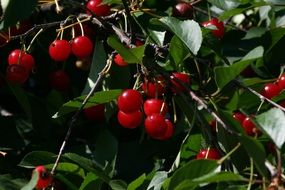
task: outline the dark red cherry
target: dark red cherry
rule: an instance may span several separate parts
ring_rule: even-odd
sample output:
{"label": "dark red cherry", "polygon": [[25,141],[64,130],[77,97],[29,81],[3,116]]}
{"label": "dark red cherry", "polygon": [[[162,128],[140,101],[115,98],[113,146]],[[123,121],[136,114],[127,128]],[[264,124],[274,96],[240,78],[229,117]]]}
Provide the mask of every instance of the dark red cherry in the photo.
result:
{"label": "dark red cherry", "polygon": [[91,11],[98,16],[106,16],[110,14],[110,7],[108,5],[102,4],[102,0],[89,0],[87,3],[87,9]]}
{"label": "dark red cherry", "polygon": [[56,71],[50,74],[49,78],[50,86],[54,89],[60,91],[65,91],[69,89],[70,85],[70,78],[66,72],[62,70],[57,70],[59,71]]}
{"label": "dark red cherry", "polygon": [[71,47],[69,42],[65,40],[56,40],[52,42],[49,47],[49,54],[52,59],[56,61],[63,61],[67,60],[70,55],[71,51]]}
{"label": "dark red cherry", "polygon": [[167,127],[166,133],[165,133],[163,137],[161,137],[161,140],[166,140],[172,137],[174,133],[174,126],[172,122],[170,120],[166,119],[165,120]]}
{"label": "dark red cherry", "polygon": [[276,96],[278,96],[281,90],[279,86],[277,84],[273,83],[269,83],[265,85],[262,90],[261,94],[266,97],[266,98],[271,99]]}
{"label": "dark red cherry", "polygon": [[251,136],[255,136],[256,134],[260,134],[259,133],[258,129],[257,129],[255,124],[253,123],[249,117],[246,117],[242,123],[242,127],[243,127],[247,135]]}
{"label": "dark red cherry", "polygon": [[144,103],[144,111],[147,116],[152,115],[154,113],[159,113],[163,115],[164,117],[168,111],[168,108],[167,103],[160,99],[147,99]]}
{"label": "dark red cherry", "polygon": [[242,113],[237,111],[238,112],[234,112],[233,114],[233,118],[236,120],[240,123],[242,123],[246,117],[247,116]]}
{"label": "dark red cherry", "polygon": [[125,62],[123,58],[122,58],[120,54],[117,54],[114,59],[114,62],[119,66],[126,66],[129,64]]}
{"label": "dark red cherry", "polygon": [[153,82],[151,81],[145,81],[142,85],[142,89],[146,94],[148,97],[152,98],[161,97],[165,92],[165,87],[162,80],[158,80]]}
{"label": "dark red cherry", "polygon": [[105,105],[103,104],[100,104],[87,108],[84,109],[83,112],[85,116],[89,121],[104,122],[105,120]]}
{"label": "dark red cherry", "polygon": [[193,8],[191,4],[186,2],[181,2],[177,4],[173,7],[172,14],[175,17],[179,17],[188,19],[192,19],[193,17]]}
{"label": "dark red cherry", "polygon": [[217,160],[221,158],[221,156],[219,152],[216,148],[210,148],[208,149],[201,149],[197,155],[196,154],[196,159],[208,159]]}
{"label": "dark red cherry", "polygon": [[[189,86],[190,84],[190,79],[189,75],[185,73],[175,72],[176,73],[172,73],[172,77],[177,78],[175,79],[180,80],[181,83],[184,83],[184,85]],[[173,79],[171,79],[172,87],[171,89],[174,93],[183,92],[187,90],[184,86],[175,80]]]}
{"label": "dark red cherry", "polygon": [[29,76],[29,72],[24,66],[17,64],[12,64],[7,67],[6,74],[6,78],[9,82],[17,84],[21,84],[25,82],[28,78]]}
{"label": "dark red cherry", "polygon": [[91,40],[88,37],[84,36],[79,36],[75,38],[74,38],[71,44],[71,50],[74,55],[78,58],[82,59],[87,57],[91,55],[93,50],[93,44]]}
{"label": "dark red cherry", "polygon": [[118,106],[119,110],[120,110],[126,113],[130,113],[138,110],[142,107],[143,103],[143,99],[141,95],[138,91],[131,89],[126,89],[118,98]]}
{"label": "dark red cherry", "polygon": [[147,134],[151,137],[155,139],[159,139],[159,140],[164,137],[167,131],[168,127],[168,126],[165,120],[164,116],[160,115],[162,114],[155,113],[149,116],[145,119],[145,129]]}
{"label": "dark red cherry", "polygon": [[38,189],[38,190],[46,188],[51,185],[51,184],[53,180],[52,181],[52,176],[49,174],[44,166],[38,166],[34,169],[35,170],[33,171],[38,173],[38,180],[36,185],[36,189]]}
{"label": "dark red cherry", "polygon": [[9,54],[8,59],[8,64],[10,65],[15,64],[19,64],[23,66],[29,71],[34,67],[35,63],[34,59],[31,55],[26,52],[22,51],[19,49],[15,49]]}
{"label": "dark red cherry", "polygon": [[122,126],[126,128],[133,129],[133,128],[137,128],[142,122],[143,115],[141,111],[139,110],[129,113],[126,113],[122,111],[119,111],[117,117],[120,124]]}
{"label": "dark red cherry", "polygon": [[222,38],[224,35],[224,24],[221,20],[220,22],[217,18],[213,18],[209,21],[203,22],[202,25],[203,26],[207,28],[211,28],[209,27],[214,26],[217,28],[213,30],[212,29],[212,33],[215,37],[219,38]]}
{"label": "dark red cherry", "polygon": [[281,90],[285,89],[285,74],[282,74],[277,81],[277,83],[279,87]]}

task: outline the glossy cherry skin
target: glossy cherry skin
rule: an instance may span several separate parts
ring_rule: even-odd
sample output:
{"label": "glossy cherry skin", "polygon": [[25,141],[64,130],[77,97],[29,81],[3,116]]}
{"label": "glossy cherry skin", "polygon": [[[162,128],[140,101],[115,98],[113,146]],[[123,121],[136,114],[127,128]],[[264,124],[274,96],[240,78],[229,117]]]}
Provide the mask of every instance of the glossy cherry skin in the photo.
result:
{"label": "glossy cherry skin", "polygon": [[110,14],[110,7],[107,5],[101,4],[102,2],[102,0],[89,0],[87,3],[87,9],[88,9],[98,16],[106,16]]}
{"label": "glossy cherry skin", "polygon": [[163,84],[162,85],[162,81],[150,82],[152,81],[147,81],[142,84],[142,88],[144,92],[145,92],[148,97],[152,98],[161,97],[165,92],[165,88]]}
{"label": "glossy cherry skin", "polygon": [[221,20],[220,22],[217,18],[213,18],[209,21],[204,22],[203,21],[202,26],[207,27],[215,26],[217,29],[212,30],[212,34],[217,38],[222,38],[224,35],[224,24]]}
{"label": "glossy cherry skin", "polygon": [[74,38],[71,44],[71,50],[74,55],[78,58],[82,59],[87,57],[91,55],[93,50],[93,44],[91,40],[88,37],[84,36],[81,36]]}
{"label": "glossy cherry skin", "polygon": [[[167,103],[160,99],[147,99],[144,103],[143,108],[144,106],[144,113],[148,116],[153,114],[154,113],[159,113],[163,115],[164,117],[168,111],[168,108]],[[162,112],[161,110],[162,108]]]}
{"label": "glossy cherry skin", "polygon": [[255,125],[251,120],[249,117],[246,117],[242,123],[242,127],[243,127],[247,135],[251,136],[255,136],[256,133],[258,133],[257,129]]}
{"label": "glossy cherry skin", "polygon": [[122,127],[131,129],[136,128],[142,123],[143,113],[139,110],[129,113],[126,113],[122,111],[119,111],[117,117],[117,118],[119,122]]}
{"label": "glossy cherry skin", "polygon": [[277,84],[273,83],[269,83],[265,85],[262,90],[261,94],[266,97],[266,98],[271,99],[276,96],[278,96],[281,91],[280,87]]}
{"label": "glossy cherry skin", "polygon": [[57,70],[59,71],[56,71],[50,74],[49,78],[50,86],[54,89],[60,91],[65,91],[69,89],[70,85],[70,78],[66,72],[62,70]]}
{"label": "glossy cherry skin", "polygon": [[282,74],[277,81],[277,83],[279,87],[281,90],[285,89],[285,74]]}
{"label": "glossy cherry skin", "polygon": [[247,116],[240,112],[234,112],[233,114],[233,118],[240,123],[242,123],[246,117]]}
{"label": "glossy cherry skin", "polygon": [[210,148],[208,149],[201,149],[197,155],[196,154],[196,159],[208,159],[217,160],[221,158],[221,156],[219,152],[216,148]]}
{"label": "glossy cherry skin", "polygon": [[174,126],[172,122],[168,119],[165,119],[165,120],[167,127],[166,134],[165,132],[164,136],[161,137],[160,140],[167,140],[173,136],[174,132]]}
{"label": "glossy cherry skin", "polygon": [[87,108],[84,109],[83,112],[85,116],[89,121],[104,122],[105,120],[105,105],[103,104],[100,104]]}
{"label": "glossy cherry skin", "polygon": [[144,123],[145,125],[145,130],[148,135],[152,138],[160,140],[164,137],[167,131],[168,127],[168,126],[165,120],[164,116],[160,115],[162,114],[154,113],[146,118]]}
{"label": "glossy cherry skin", "polygon": [[[188,74],[184,73],[174,72],[176,73],[172,73],[172,77],[176,78],[176,79],[181,81],[182,84],[183,82],[186,86],[190,85],[190,78]],[[171,90],[175,93],[181,92],[185,92],[187,89],[175,80],[173,79],[171,79],[172,86]]]}
{"label": "glossy cherry skin", "polygon": [[33,170],[36,171],[38,174],[38,180],[36,185],[36,189],[42,189],[47,188],[50,184],[51,186],[52,180],[52,178],[50,174],[49,174],[44,166],[38,166]]}
{"label": "glossy cherry skin", "polygon": [[121,67],[128,66],[128,63],[125,62],[123,58],[122,58],[120,54],[117,54],[114,59],[114,62],[119,66],[123,66]]}
{"label": "glossy cherry skin", "polygon": [[20,50],[21,49],[15,49],[9,54],[8,59],[8,64],[10,65],[15,64],[19,64],[23,66],[29,71],[34,67],[35,63],[34,58],[29,54],[25,52]]}
{"label": "glossy cherry skin", "polygon": [[56,61],[66,61],[70,55],[71,53],[71,46],[69,42],[65,40],[56,40],[52,42],[49,47],[49,54],[52,59]]}
{"label": "glossy cherry skin", "polygon": [[126,89],[118,98],[118,106],[119,110],[120,110],[126,113],[130,113],[135,111],[140,110],[143,104],[143,100],[142,96],[138,91],[131,89]]}
{"label": "glossy cherry skin", "polygon": [[173,7],[172,14],[175,17],[179,17],[183,18],[192,19],[193,17],[193,8],[191,4],[186,2],[181,2],[177,4]]}
{"label": "glossy cherry skin", "polygon": [[18,84],[22,84],[23,83],[27,80],[29,76],[29,72],[24,66],[17,64],[12,64],[7,67],[6,74],[6,79],[12,83]]}

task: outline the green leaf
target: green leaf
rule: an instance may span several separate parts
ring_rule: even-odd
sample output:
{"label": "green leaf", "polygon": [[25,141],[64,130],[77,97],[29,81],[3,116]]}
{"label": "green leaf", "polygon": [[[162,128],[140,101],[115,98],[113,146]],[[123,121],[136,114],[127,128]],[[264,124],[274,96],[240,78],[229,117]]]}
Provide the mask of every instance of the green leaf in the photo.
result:
{"label": "green leaf", "polygon": [[109,184],[112,189],[113,190],[127,190],[127,183],[121,180],[111,180],[109,183]]}
{"label": "green leaf", "polygon": [[233,64],[229,66],[221,66],[215,67],[214,71],[215,73],[215,78],[217,86],[221,89],[231,81],[235,79],[240,73],[242,71],[248,66],[249,66],[252,61],[256,59],[261,58],[263,55],[264,50],[262,46],[258,46],[252,50],[240,61]]}
{"label": "green leaf", "polygon": [[151,20],[155,23],[158,22],[158,24],[162,23],[165,26],[177,36],[189,49],[192,53],[196,55],[201,46],[202,42],[202,32],[200,27],[198,23],[192,20],[181,21],[175,18],[171,17],[164,17],[158,20],[156,19]]}
{"label": "green leaf", "polygon": [[33,151],[24,156],[24,157],[20,163],[19,162],[19,166],[27,168],[34,168],[35,166],[42,165],[47,165],[55,162],[56,158],[56,155],[54,153],[43,151]]}
{"label": "green leaf", "polygon": [[88,78],[84,89],[82,93],[80,94],[83,95],[88,94],[95,84],[95,83],[99,76],[98,74],[100,73],[105,66],[106,65],[107,57],[104,47],[101,41],[96,40],[95,45],[96,43],[96,45],[93,52],[92,62]]}
{"label": "green leaf", "polygon": [[264,148],[261,143],[257,140],[253,138],[246,135],[241,135],[243,136],[239,136],[239,139],[246,151],[248,155],[252,158],[255,165],[257,169],[262,176],[268,177],[268,172],[265,166],[266,153],[265,152]]}
{"label": "green leaf", "polygon": [[170,179],[170,182],[168,188],[170,190],[175,189],[175,187],[179,185],[182,181],[186,180],[190,180],[203,176],[207,174],[212,173],[219,167],[219,165],[216,161],[212,160],[191,160],[191,161],[182,167],[175,171],[173,175]]}
{"label": "green leaf", "polygon": [[95,162],[86,158],[73,153],[67,153],[63,155],[63,158],[65,158],[77,164],[83,168],[84,169],[95,174],[96,175],[105,182],[108,183],[110,181],[110,177],[104,171],[102,166]]}
{"label": "green leaf", "polygon": [[268,111],[257,116],[256,119],[259,125],[262,129],[264,131],[268,134],[271,139],[276,145],[280,150],[285,141],[285,127],[284,129],[285,121],[285,116],[284,112],[277,108],[273,108]]}
{"label": "green leaf", "polygon": [[[81,168],[76,164],[65,162],[60,162],[57,167],[57,172],[73,174],[75,174],[83,178],[85,177],[85,173],[83,169]],[[51,164],[45,165],[45,167],[49,170],[53,169],[54,163]]]}
{"label": "green leaf", "polygon": [[208,2],[212,3],[212,4],[221,9],[226,10],[230,10],[235,8],[241,3],[230,0],[208,0]]}
{"label": "green leaf", "polygon": [[0,175],[0,190],[17,190],[21,189],[21,187],[25,186],[28,182],[22,179],[13,179],[12,176],[6,174],[4,175]]}
{"label": "green leaf", "polygon": [[186,48],[185,47],[184,43],[176,36],[174,36],[171,41],[170,43],[170,47],[169,48],[170,54],[176,66],[176,68],[179,68],[185,59],[190,56],[190,55]]}
{"label": "green leaf", "polygon": [[267,49],[266,53],[270,52],[275,45],[282,39],[285,34],[285,28],[275,28],[270,31],[271,37],[272,38],[271,41],[272,41],[271,46]]}
{"label": "green leaf", "polygon": [[164,171],[159,171],[157,172],[156,172],[149,185],[147,189],[158,190],[160,190],[164,182],[167,178],[168,177],[168,173]]}
{"label": "green leaf", "polygon": [[108,45],[109,45],[117,51],[123,58],[125,62],[130,63],[141,63],[144,55],[145,45],[134,48],[127,48],[116,38],[114,36],[110,36],[107,40]]}
{"label": "green leaf", "polygon": [[246,181],[246,179],[239,175],[234,173],[228,172],[224,172],[222,171],[218,173],[211,173],[198,178],[192,180],[192,183],[202,184],[203,183],[216,183],[220,182],[235,181]]}
{"label": "green leaf", "polygon": [[32,177],[28,184],[26,184],[23,188],[22,186],[21,190],[32,190],[36,187],[39,175],[39,174],[37,171],[33,171]]}
{"label": "green leaf", "polygon": [[246,34],[246,36],[242,39],[245,40],[255,38],[261,37],[262,35],[266,33],[266,29],[264,28],[258,27],[254,27],[250,29],[249,29]]}
{"label": "green leaf", "polygon": [[144,182],[146,180],[146,176],[147,175],[143,174],[136,179],[130,183],[129,184],[127,190],[135,190],[139,188]]}
{"label": "green leaf", "polygon": [[[122,90],[118,89],[114,90],[104,91],[97,92],[89,99],[85,107],[83,108],[86,108],[100,104],[109,102],[116,99],[121,94]],[[53,117],[53,118],[57,118],[67,114],[75,111],[78,110],[86,96],[85,95],[76,98],[64,104],[59,110]]]}
{"label": "green leaf", "polygon": [[27,0],[23,1],[15,0],[2,0],[1,3],[1,9],[2,7],[4,17],[0,24],[0,30],[5,29],[16,24],[17,24],[17,22],[28,18],[34,10],[37,4],[37,0]]}
{"label": "green leaf", "polygon": [[102,185],[102,180],[97,176],[93,173],[89,172],[84,179],[84,180],[81,185],[79,190],[100,190]]}

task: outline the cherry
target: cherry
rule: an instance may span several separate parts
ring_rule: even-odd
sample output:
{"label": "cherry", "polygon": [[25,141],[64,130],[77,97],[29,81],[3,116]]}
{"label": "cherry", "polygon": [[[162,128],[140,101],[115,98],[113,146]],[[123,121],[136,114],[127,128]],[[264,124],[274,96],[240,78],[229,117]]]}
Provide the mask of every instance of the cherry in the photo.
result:
{"label": "cherry", "polygon": [[138,91],[131,89],[126,89],[118,98],[118,108],[122,111],[126,113],[130,113],[136,111],[140,109],[143,103],[143,99],[141,95]]}
{"label": "cherry", "polygon": [[233,118],[239,122],[240,123],[242,123],[246,117],[247,116],[240,112],[234,112],[233,114]]}
{"label": "cherry", "polygon": [[[142,86],[143,91],[145,92],[148,97],[152,98],[161,97],[165,92],[165,88],[162,82],[162,81],[157,80],[159,81],[153,82],[148,81],[143,83]],[[156,95],[157,93],[157,97]]]}
{"label": "cherry", "polygon": [[212,132],[216,132],[217,130],[217,121],[214,119],[209,122],[209,126],[211,127]]}
{"label": "cherry", "polygon": [[59,71],[56,71],[50,74],[49,78],[50,86],[54,89],[60,91],[67,91],[65,90],[69,89],[70,85],[70,79],[68,75],[65,71],[61,70],[57,70]]}
{"label": "cherry", "polygon": [[110,7],[108,5],[102,4],[102,0],[89,0],[87,3],[87,9],[88,9],[98,16],[106,16],[110,14]]}
{"label": "cherry", "polygon": [[179,17],[183,18],[192,19],[193,17],[193,8],[191,4],[186,2],[181,2],[177,4],[173,7],[172,13],[174,17]]}
{"label": "cherry", "polygon": [[202,23],[202,26],[207,27],[215,26],[217,29],[212,30],[212,34],[216,37],[218,38],[222,38],[224,35],[224,24],[221,20],[220,22],[217,18],[213,18],[210,20]]}
{"label": "cherry", "polygon": [[141,124],[143,116],[142,112],[139,110],[129,113],[126,113],[122,111],[119,111],[117,117],[119,122],[121,126],[131,129],[136,128]]}
{"label": "cherry", "polygon": [[29,72],[24,66],[17,64],[12,64],[7,67],[6,74],[6,79],[12,83],[21,84],[25,82],[28,78],[29,76]]}
{"label": "cherry", "polygon": [[168,126],[165,120],[164,116],[160,115],[162,114],[155,113],[149,116],[145,119],[145,129],[147,134],[151,137],[155,139],[157,139],[161,140],[165,135],[167,131],[168,127]]}
{"label": "cherry", "polygon": [[29,71],[34,67],[35,63],[34,59],[31,55],[26,52],[22,51],[19,49],[15,49],[9,54],[8,59],[8,64],[10,65],[15,64],[19,64],[23,66]]}
{"label": "cherry", "polygon": [[121,56],[120,54],[117,54],[114,59],[114,62],[119,66],[127,66],[128,65]]}
{"label": "cherry", "polygon": [[49,47],[49,54],[52,59],[56,61],[63,61],[67,60],[71,52],[71,47],[69,42],[65,40],[56,40],[52,42]]}
{"label": "cherry", "polygon": [[165,120],[167,127],[166,133],[165,133],[163,137],[161,137],[161,140],[166,140],[172,137],[174,132],[174,126],[172,122],[168,119],[165,119]]}
{"label": "cherry", "polygon": [[[176,79],[181,81],[181,83],[185,83],[183,84],[188,85],[190,84],[190,78],[188,74],[184,73],[174,72],[176,73],[172,73],[172,77],[176,78]],[[183,92],[187,90],[187,89],[175,80],[173,79],[171,79],[171,82],[173,86],[171,87],[173,88],[171,88],[174,93]]]}
{"label": "cherry", "polygon": [[219,152],[216,148],[210,148],[208,149],[201,149],[197,155],[196,154],[196,159],[208,159],[217,160],[221,158],[221,156]]}
{"label": "cherry", "polygon": [[50,174],[49,174],[44,166],[38,166],[33,170],[36,171],[38,174],[38,180],[36,185],[36,189],[43,189],[48,187],[52,182],[52,178]]}
{"label": "cherry", "polygon": [[100,104],[87,108],[84,109],[83,112],[86,118],[91,121],[104,122],[105,120],[105,114],[104,109],[105,111],[105,105],[103,104]]}
{"label": "cherry", "polygon": [[74,39],[73,40],[71,44],[71,50],[74,55],[78,58],[82,59],[87,57],[91,55],[92,53],[93,48],[93,44],[91,40],[88,37],[84,36],[79,36]]}
{"label": "cherry", "polygon": [[281,90],[285,89],[285,74],[282,74],[277,81],[277,83],[279,87]]}
{"label": "cherry", "polygon": [[259,132],[256,127],[254,123],[251,121],[250,117],[246,117],[242,123],[242,127],[243,127],[247,135],[252,136],[256,136],[254,135],[259,133]]}
{"label": "cherry", "polygon": [[265,85],[262,90],[261,94],[267,98],[270,99],[276,96],[278,96],[281,90],[277,84],[273,83],[269,83]]}
{"label": "cherry", "polygon": [[[149,99],[144,102],[144,111],[147,116],[152,115],[154,113],[161,113],[164,117],[168,111],[168,107],[166,103],[166,102],[162,101],[164,100],[158,99]],[[162,108],[162,112],[161,110]]]}

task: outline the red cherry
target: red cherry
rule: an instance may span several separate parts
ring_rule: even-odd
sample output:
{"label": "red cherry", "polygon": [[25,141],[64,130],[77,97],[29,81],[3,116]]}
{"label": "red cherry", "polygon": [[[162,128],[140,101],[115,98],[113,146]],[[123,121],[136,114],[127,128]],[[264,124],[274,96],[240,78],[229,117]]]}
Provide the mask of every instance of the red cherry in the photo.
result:
{"label": "red cherry", "polygon": [[105,105],[103,104],[100,104],[87,108],[84,109],[83,112],[86,118],[91,121],[104,122],[105,120],[105,114],[104,109],[105,111]]}
{"label": "red cherry", "polygon": [[165,135],[167,131],[168,127],[168,126],[165,120],[164,116],[160,115],[162,114],[155,113],[149,116],[145,119],[145,129],[147,134],[151,137],[155,139],[162,139]]}
{"label": "red cherry", "polygon": [[126,113],[130,113],[135,111],[140,110],[141,107],[143,103],[143,99],[141,95],[138,91],[131,89],[126,89],[118,98],[118,108],[122,111]]}
{"label": "red cherry", "polygon": [[9,54],[8,59],[8,64],[10,65],[15,64],[19,64],[23,66],[28,70],[30,71],[34,66],[35,64],[34,58],[29,54],[25,52],[20,50],[21,49],[15,49]]}
{"label": "red cherry", "polygon": [[242,127],[243,127],[247,135],[252,136],[256,136],[254,135],[259,133],[259,132],[256,127],[254,123],[253,123],[249,117],[246,117],[242,123]]}
{"label": "red cherry", "polygon": [[[144,92],[145,92],[148,97],[152,98],[161,97],[165,92],[165,88],[163,84],[162,85],[162,81],[158,81],[154,82],[147,81],[142,84],[142,88]],[[156,95],[157,93],[157,97]]]}
{"label": "red cherry", "polygon": [[281,90],[285,89],[285,74],[282,74],[277,81],[277,83],[279,87]]}
{"label": "red cherry", "polygon": [[71,44],[71,50],[74,55],[78,58],[82,59],[87,57],[91,55],[93,50],[93,44],[91,40],[88,37],[84,36],[81,36],[74,38]]}
{"label": "red cherry", "polygon": [[65,91],[69,89],[70,85],[70,79],[68,75],[65,71],[61,70],[57,70],[59,71],[56,71],[50,74],[49,78],[50,86],[54,89],[60,91]]}
{"label": "red cherry", "polygon": [[[188,86],[189,84],[190,86],[190,78],[188,74],[184,73],[175,72],[177,73],[172,73],[172,76],[178,80],[180,80],[182,84],[183,83]],[[185,87],[180,84],[181,83],[176,82],[176,80],[172,79],[171,82],[173,86],[172,88],[171,88],[174,93],[183,92],[187,90]]]}
{"label": "red cherry", "polygon": [[8,65],[6,72],[6,79],[12,83],[21,84],[25,82],[28,79],[29,75],[29,71],[23,66],[18,64]]}
{"label": "red cherry", "polygon": [[262,90],[261,94],[267,98],[270,99],[276,96],[278,96],[281,90],[277,84],[273,83],[269,83],[267,84],[266,84]]}
{"label": "red cherry", "polygon": [[[106,16],[110,14],[110,7],[108,5],[102,4],[102,0],[89,0],[87,4],[87,9],[91,11],[98,16]],[[87,12],[89,13],[88,10]]]}
{"label": "red cherry", "polygon": [[38,180],[36,185],[36,189],[42,189],[47,188],[50,184],[51,186],[52,180],[52,178],[50,174],[49,174],[44,166],[37,166],[34,171],[36,171],[38,174]]}
{"label": "red cherry", "polygon": [[192,19],[193,17],[193,8],[191,4],[190,3],[183,2],[176,4],[173,8],[172,13],[174,17],[178,17]]}
{"label": "red cherry", "polygon": [[204,22],[203,21],[202,26],[207,27],[215,26],[217,29],[212,30],[212,34],[216,37],[218,38],[222,38],[224,35],[224,24],[221,20],[220,22],[217,18],[213,18],[209,21]]}
{"label": "red cherry", "polygon": [[196,159],[208,159],[217,160],[221,158],[221,156],[219,152],[216,148],[210,148],[208,149],[201,149],[197,155],[196,154]]}
{"label": "red cherry", "polygon": [[240,123],[242,123],[246,117],[247,116],[240,112],[234,112],[233,114],[233,118],[239,122]]}
{"label": "red cherry", "polygon": [[122,58],[120,54],[117,54],[114,59],[114,62],[119,66],[126,66],[129,64],[125,62],[123,58]]}
{"label": "red cherry", "polygon": [[[168,111],[168,108],[167,103],[160,99],[149,99],[144,102],[144,111],[147,116],[149,116],[153,114],[154,113],[159,113],[163,115],[164,117]],[[161,113],[161,111],[162,107],[163,109]]]}
{"label": "red cherry", "polygon": [[144,42],[140,41],[141,40],[137,40],[136,39],[135,44],[137,47],[145,45],[144,44]]}
{"label": "red cherry", "polygon": [[71,52],[71,47],[69,42],[65,40],[56,40],[52,42],[49,47],[49,54],[52,59],[56,61],[63,61],[67,60]]}
{"label": "red cherry", "polygon": [[172,122],[170,120],[166,119],[165,120],[167,127],[166,133],[164,135],[161,139],[162,140],[166,140],[172,137],[174,132],[174,126]]}
{"label": "red cherry", "polygon": [[129,113],[126,113],[122,111],[119,111],[117,117],[119,122],[121,126],[131,129],[136,128],[141,124],[143,116],[142,112],[139,110]]}

